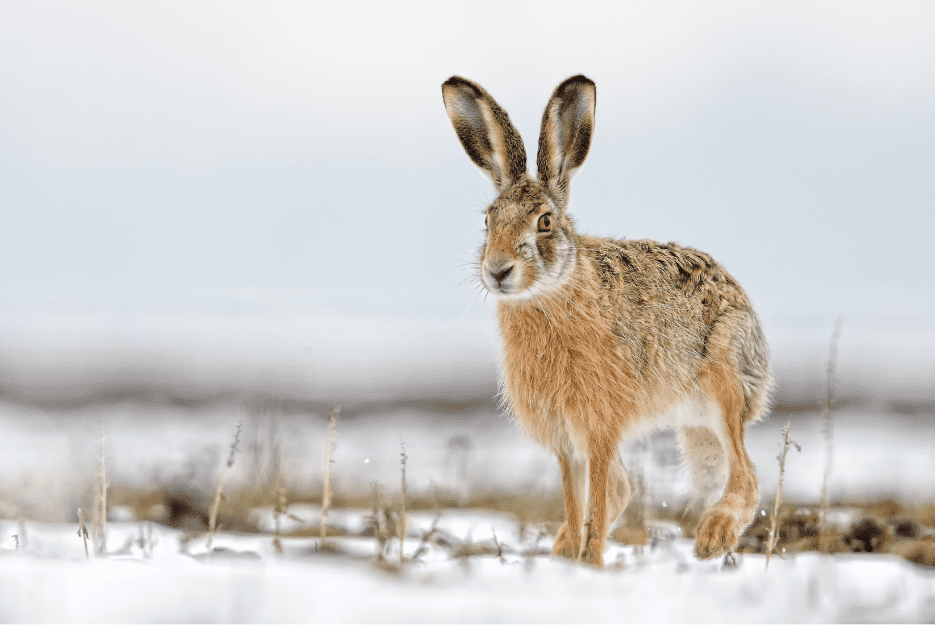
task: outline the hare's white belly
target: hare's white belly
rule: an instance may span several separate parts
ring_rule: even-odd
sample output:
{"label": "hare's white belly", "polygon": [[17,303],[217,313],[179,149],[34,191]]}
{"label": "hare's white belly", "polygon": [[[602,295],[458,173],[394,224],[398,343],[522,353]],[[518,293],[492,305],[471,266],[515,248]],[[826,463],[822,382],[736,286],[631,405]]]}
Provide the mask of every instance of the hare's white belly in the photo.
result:
{"label": "hare's white belly", "polygon": [[711,429],[720,440],[726,440],[727,434],[725,427],[722,410],[716,401],[705,393],[699,391],[657,411],[633,421],[632,426],[623,432],[622,438],[626,440],[645,435],[654,431],[686,427],[701,427]]}
{"label": "hare's white belly", "polygon": [[[688,428],[705,428],[711,431],[713,440],[723,446],[729,439],[720,407],[714,399],[699,391],[667,406],[657,411],[632,420],[621,434],[621,444],[657,431],[675,428],[683,432]],[[550,445],[544,441],[540,441],[551,448],[558,449],[563,448],[572,452],[576,459],[587,460],[589,453],[586,431],[577,432],[574,428],[566,426],[557,433],[564,443],[554,443]]]}

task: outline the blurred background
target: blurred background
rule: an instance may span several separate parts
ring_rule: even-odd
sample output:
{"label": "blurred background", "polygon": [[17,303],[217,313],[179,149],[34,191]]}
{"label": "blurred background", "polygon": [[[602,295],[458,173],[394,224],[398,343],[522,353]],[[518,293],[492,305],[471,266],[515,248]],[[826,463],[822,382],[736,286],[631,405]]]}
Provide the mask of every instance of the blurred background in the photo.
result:
{"label": "blurred background", "polygon": [[[570,209],[583,233],[674,241],[712,253],[747,290],[765,327],[778,380],[776,413],[816,411],[825,392],[825,371],[834,320],[844,314],[837,365],[836,399],[888,431],[887,415],[909,416],[905,431],[928,446],[935,409],[935,282],[931,274],[935,206],[935,5],[927,2],[687,2],[577,3],[35,2],[0,3],[0,401],[7,476],[36,474],[24,451],[59,440],[63,472],[74,466],[76,432],[97,440],[97,420],[132,431],[149,416],[153,431],[179,431],[207,413],[218,417],[214,456],[224,456],[238,411],[266,414],[260,404],[320,425],[333,404],[342,403],[344,416],[397,414],[416,430],[459,419],[506,428],[495,405],[499,351],[493,303],[468,280],[493,189],[466,158],[445,114],[439,85],[453,73],[478,81],[508,110],[533,160],[540,118],[550,92],[563,78],[582,72],[598,83],[597,126],[589,158],[574,181]],[[367,436],[391,438],[389,455],[396,458],[395,420]],[[296,456],[321,457],[321,442],[296,449]],[[143,463],[140,451],[125,456],[127,468]]]}

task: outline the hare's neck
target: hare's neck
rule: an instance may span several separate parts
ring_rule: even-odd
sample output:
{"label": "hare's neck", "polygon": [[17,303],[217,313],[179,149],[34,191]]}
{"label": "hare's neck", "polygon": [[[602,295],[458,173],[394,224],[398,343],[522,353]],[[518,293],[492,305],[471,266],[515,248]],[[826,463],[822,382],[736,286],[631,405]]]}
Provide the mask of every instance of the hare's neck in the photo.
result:
{"label": "hare's neck", "polygon": [[507,359],[522,359],[532,349],[538,357],[551,350],[573,348],[579,342],[593,341],[595,330],[599,331],[607,324],[597,296],[586,288],[593,281],[579,274],[588,270],[587,262],[579,256],[578,266],[571,278],[553,291],[525,300],[503,300],[498,305],[498,318]]}

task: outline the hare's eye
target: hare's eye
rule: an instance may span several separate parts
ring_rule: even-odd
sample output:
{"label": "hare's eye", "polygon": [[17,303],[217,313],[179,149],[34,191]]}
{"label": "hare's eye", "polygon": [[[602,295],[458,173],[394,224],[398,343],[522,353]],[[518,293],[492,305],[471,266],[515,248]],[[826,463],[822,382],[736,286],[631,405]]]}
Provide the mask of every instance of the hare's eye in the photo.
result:
{"label": "hare's eye", "polygon": [[552,222],[551,216],[549,214],[545,214],[539,217],[538,224],[538,228],[539,232],[547,232],[551,230]]}
{"label": "hare's eye", "polygon": [[488,216],[485,215],[485,219],[484,222],[485,228],[488,228]]}

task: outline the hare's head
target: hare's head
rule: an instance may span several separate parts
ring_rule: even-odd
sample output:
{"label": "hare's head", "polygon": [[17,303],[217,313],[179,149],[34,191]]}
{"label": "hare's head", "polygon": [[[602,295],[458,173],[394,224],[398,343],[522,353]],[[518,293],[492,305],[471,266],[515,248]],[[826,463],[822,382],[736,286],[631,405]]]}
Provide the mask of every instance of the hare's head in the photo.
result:
{"label": "hare's head", "polygon": [[538,171],[536,179],[527,174],[526,155],[522,140],[503,109],[476,83],[454,76],[442,85],[445,106],[459,139],[472,161],[490,177],[499,195],[486,210],[487,237],[480,251],[480,279],[489,292],[501,298],[528,298],[551,291],[561,285],[571,276],[577,261],[576,237],[571,220],[566,213],[570,177],[583,164],[589,149],[593,130],[596,95],[595,83],[579,74],[566,80],[556,88],[543,115],[537,160]]}

